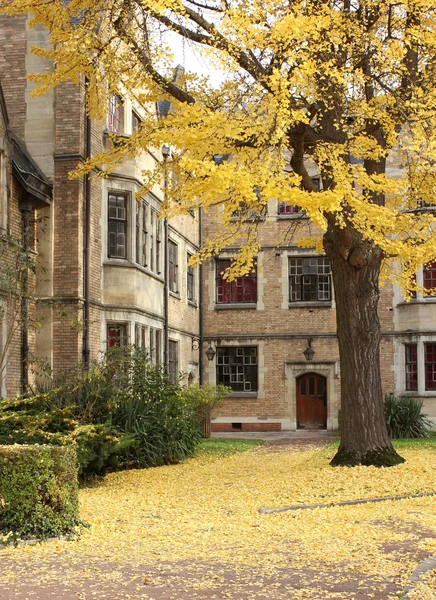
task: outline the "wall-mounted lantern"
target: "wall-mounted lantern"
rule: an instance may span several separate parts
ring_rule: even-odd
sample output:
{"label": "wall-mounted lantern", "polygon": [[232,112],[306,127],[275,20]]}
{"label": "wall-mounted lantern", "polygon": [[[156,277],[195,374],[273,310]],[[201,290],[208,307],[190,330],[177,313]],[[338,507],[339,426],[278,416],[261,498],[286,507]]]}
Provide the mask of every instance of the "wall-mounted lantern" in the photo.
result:
{"label": "wall-mounted lantern", "polygon": [[312,360],[314,356],[315,352],[312,347],[312,338],[308,338],[308,346],[304,351],[303,353],[307,361],[312,361]]}

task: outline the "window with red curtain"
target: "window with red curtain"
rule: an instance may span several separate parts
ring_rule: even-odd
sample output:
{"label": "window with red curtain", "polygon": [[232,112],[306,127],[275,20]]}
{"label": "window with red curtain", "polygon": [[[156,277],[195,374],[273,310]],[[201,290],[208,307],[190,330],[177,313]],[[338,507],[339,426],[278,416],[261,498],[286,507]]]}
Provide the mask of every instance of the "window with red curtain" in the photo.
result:
{"label": "window with red curtain", "polygon": [[405,344],[405,359],[406,381],[406,390],[414,391],[418,390],[417,367],[417,344]]}
{"label": "window with red curtain", "polygon": [[231,259],[218,259],[216,265],[216,300],[218,304],[232,304],[257,303],[257,270],[255,269],[248,275],[237,278],[231,282],[224,279],[224,274],[231,264]]}
{"label": "window with red curtain", "polygon": [[110,348],[126,346],[127,344],[127,324],[107,324],[107,347]]}
{"label": "window with red curtain", "polygon": [[436,344],[425,344],[425,390],[436,390]]}
{"label": "window with red curtain", "polygon": [[287,202],[279,202],[278,207],[278,214],[281,215],[295,214],[299,214],[302,212],[301,208],[295,205],[288,204]]}
{"label": "window with red curtain", "polygon": [[423,283],[425,291],[430,292],[436,290],[436,262],[428,264],[424,266],[423,273]]}

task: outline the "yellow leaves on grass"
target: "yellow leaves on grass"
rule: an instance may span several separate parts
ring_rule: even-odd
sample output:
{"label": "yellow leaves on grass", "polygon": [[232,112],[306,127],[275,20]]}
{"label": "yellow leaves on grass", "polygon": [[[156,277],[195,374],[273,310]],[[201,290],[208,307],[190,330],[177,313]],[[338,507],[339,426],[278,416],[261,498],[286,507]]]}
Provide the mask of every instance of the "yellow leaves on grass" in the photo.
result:
{"label": "yellow leaves on grass", "polygon": [[[436,532],[435,498],[430,498],[262,515],[257,510],[262,506],[271,507],[425,492],[435,490],[436,457],[433,450],[403,450],[407,463],[388,469],[358,467],[351,469],[329,467],[330,450],[268,453],[261,449],[217,460],[204,456],[180,465],[110,474],[99,485],[83,489],[80,497],[82,518],[91,525],[78,542],[5,551],[9,560],[27,563],[30,569],[56,552],[61,562],[63,553],[71,561],[105,561],[109,556],[122,564],[186,563],[227,565],[235,570],[252,568],[271,575],[277,569],[299,568],[340,570],[342,563],[368,576],[404,578],[417,564],[405,553],[389,553],[382,550],[385,544],[410,542],[429,553],[436,553],[436,540],[430,536],[422,541],[415,531]],[[319,597],[319,589],[315,592],[307,590],[307,597]],[[305,597],[301,589],[292,598]]]}

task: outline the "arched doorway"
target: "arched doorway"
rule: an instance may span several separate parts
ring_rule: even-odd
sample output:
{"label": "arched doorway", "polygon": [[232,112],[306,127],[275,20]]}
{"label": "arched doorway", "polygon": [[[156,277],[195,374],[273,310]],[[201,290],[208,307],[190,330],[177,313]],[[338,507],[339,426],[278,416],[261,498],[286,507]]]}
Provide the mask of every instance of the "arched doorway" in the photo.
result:
{"label": "arched doorway", "polygon": [[326,428],[327,424],[327,393],[326,378],[316,373],[307,373],[297,378],[297,428],[318,429]]}

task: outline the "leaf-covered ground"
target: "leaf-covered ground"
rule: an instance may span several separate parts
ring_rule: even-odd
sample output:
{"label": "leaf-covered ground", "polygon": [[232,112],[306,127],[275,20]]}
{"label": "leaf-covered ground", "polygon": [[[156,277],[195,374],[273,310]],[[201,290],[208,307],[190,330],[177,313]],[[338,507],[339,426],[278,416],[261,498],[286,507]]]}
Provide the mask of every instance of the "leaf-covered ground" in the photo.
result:
{"label": "leaf-covered ground", "polygon": [[78,540],[0,550],[0,595],[2,599],[121,599],[186,600],[231,598],[245,600],[262,598],[267,600],[318,599],[377,599],[396,598],[410,574],[421,560],[436,553],[436,497],[261,515],[259,508],[436,491],[436,452],[433,446],[424,444],[415,448],[401,447],[406,463],[390,469],[328,467],[335,448],[299,450],[282,447],[273,452],[267,447],[227,456],[204,453],[184,464],[140,471],[135,470],[111,474],[102,481],[81,491],[82,518],[91,525]]}

